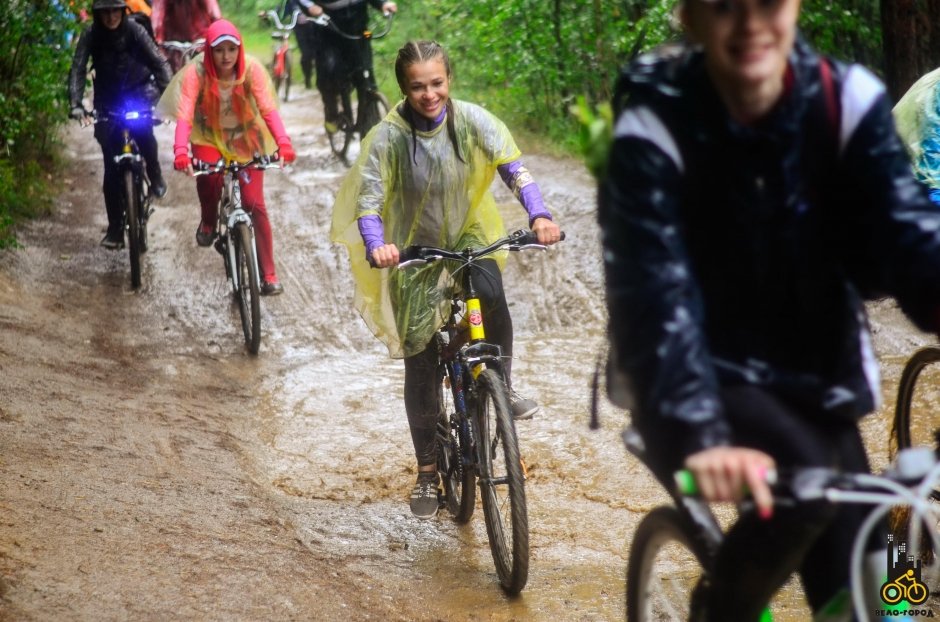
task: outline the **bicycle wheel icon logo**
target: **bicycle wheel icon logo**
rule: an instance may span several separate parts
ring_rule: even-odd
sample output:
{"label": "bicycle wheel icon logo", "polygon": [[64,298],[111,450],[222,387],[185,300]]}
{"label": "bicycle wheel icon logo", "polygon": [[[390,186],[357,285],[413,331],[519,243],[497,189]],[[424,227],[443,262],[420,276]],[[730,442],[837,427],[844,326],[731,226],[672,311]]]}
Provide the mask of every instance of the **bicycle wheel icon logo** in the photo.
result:
{"label": "bicycle wheel icon logo", "polygon": [[921,578],[921,561],[908,554],[907,543],[902,540],[895,541],[895,534],[888,534],[889,546],[887,552],[887,579],[881,586],[881,600],[887,605],[895,605],[904,601],[912,605],[917,605],[925,602],[931,593]]}
{"label": "bicycle wheel icon logo", "polygon": [[915,574],[914,570],[909,569],[905,574],[893,581],[886,582],[882,585],[881,592],[882,601],[886,604],[896,604],[904,600],[908,601],[912,605],[920,604],[927,600],[929,593],[928,588],[914,576]]}

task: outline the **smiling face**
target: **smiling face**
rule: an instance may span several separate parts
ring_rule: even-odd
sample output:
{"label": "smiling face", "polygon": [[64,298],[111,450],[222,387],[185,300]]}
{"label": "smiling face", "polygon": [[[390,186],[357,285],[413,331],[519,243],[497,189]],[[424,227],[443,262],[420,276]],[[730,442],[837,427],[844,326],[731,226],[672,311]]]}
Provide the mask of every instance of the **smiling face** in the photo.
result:
{"label": "smiling face", "polygon": [[211,48],[212,57],[218,77],[224,80],[233,80],[236,76],[236,66],[239,54],[239,46],[230,41],[223,41]]}
{"label": "smiling face", "polygon": [[778,84],[782,87],[788,56],[794,44],[801,0],[684,0],[681,17],[691,39],[703,46],[709,73],[720,90],[776,90]]}
{"label": "smiling face", "polygon": [[434,57],[427,60],[416,62],[404,68],[404,79],[401,85],[409,105],[417,112],[429,120],[436,120],[441,113],[449,97],[449,89],[450,79],[444,60],[439,57]]}

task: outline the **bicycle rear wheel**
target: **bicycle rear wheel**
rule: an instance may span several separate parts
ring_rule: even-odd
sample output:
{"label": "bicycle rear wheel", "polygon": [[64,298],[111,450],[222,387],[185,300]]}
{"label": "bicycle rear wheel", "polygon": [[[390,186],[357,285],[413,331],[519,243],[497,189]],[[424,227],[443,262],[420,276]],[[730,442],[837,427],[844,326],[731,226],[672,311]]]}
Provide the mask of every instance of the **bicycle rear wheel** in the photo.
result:
{"label": "bicycle rear wheel", "polygon": [[466,523],[473,516],[475,502],[475,474],[471,459],[472,453],[470,424],[468,419],[454,414],[449,416],[447,405],[444,400],[443,373],[439,387],[439,401],[440,415],[438,423],[438,471],[443,483],[445,496],[444,501],[445,507],[458,523]]}
{"label": "bicycle rear wheel", "polygon": [[654,509],[641,520],[634,534],[628,560],[626,579],[626,622],[671,622],[677,620],[689,620],[692,594],[703,573],[701,561],[693,551],[683,518],[676,508],[669,506],[662,506]]}
{"label": "bicycle rear wheel", "polygon": [[231,241],[234,245],[235,267],[238,288],[236,294],[246,346],[251,354],[257,354],[260,344],[261,331],[260,312],[260,285],[256,252],[252,232],[246,223],[240,222],[235,225]]}
{"label": "bicycle rear wheel", "polygon": [[[936,442],[933,435],[940,427],[940,346],[928,346],[916,351],[907,362],[903,370],[899,384],[893,427],[893,434],[898,450],[914,446],[923,446],[934,447]],[[934,499],[940,500],[940,490],[933,490]]]}
{"label": "bicycle rear wheel", "polygon": [[510,412],[508,392],[500,374],[494,368],[483,371],[477,379],[476,416],[474,422],[479,432],[478,446],[480,487],[485,521],[491,550],[502,588],[510,595],[518,594],[527,582],[529,559],[529,536],[523,471],[514,424]]}
{"label": "bicycle rear wheel", "polygon": [[127,230],[127,238],[131,271],[131,285],[135,290],[141,286],[141,272],[140,257],[141,253],[140,236],[140,195],[138,185],[132,170],[128,168],[124,172],[125,214],[125,223]]}
{"label": "bicycle rear wheel", "polygon": [[372,128],[388,114],[390,107],[387,98],[380,91],[374,91],[369,94],[368,99],[361,103],[359,109],[359,126],[360,137],[364,137]]}

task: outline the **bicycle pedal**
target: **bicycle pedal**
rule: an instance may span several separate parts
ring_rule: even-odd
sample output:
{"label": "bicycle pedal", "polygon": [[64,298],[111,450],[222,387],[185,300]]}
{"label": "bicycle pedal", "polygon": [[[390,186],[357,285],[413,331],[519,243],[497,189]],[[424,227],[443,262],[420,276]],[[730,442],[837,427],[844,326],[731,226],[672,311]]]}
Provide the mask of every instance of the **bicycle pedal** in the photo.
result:
{"label": "bicycle pedal", "polygon": [[226,256],[226,251],[225,244],[222,238],[220,237],[215,240],[213,245],[215,249],[218,253],[224,257]]}

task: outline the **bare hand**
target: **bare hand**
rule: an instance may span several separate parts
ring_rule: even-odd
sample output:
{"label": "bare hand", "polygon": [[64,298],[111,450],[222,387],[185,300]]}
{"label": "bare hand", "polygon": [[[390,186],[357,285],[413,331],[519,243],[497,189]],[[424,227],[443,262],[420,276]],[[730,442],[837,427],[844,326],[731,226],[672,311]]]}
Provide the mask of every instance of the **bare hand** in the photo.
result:
{"label": "bare hand", "polygon": [[384,2],[382,5],[382,11],[384,14],[393,13],[397,13],[397,4],[394,2]]}
{"label": "bare hand", "polygon": [[386,244],[374,249],[371,255],[374,267],[383,268],[395,266],[399,263],[399,250],[395,244]]}
{"label": "bare hand", "polygon": [[775,468],[775,462],[770,456],[758,450],[739,447],[714,447],[696,453],[686,458],[684,465],[693,473],[699,489],[704,499],[711,502],[722,501],[740,501],[746,491],[749,491],[762,518],[768,518],[772,515],[773,497],[766,480],[768,471]]}
{"label": "bare hand", "polygon": [[536,235],[539,243],[545,245],[550,245],[559,241],[561,237],[561,231],[557,224],[551,220],[546,218],[537,218],[532,224],[531,229]]}

